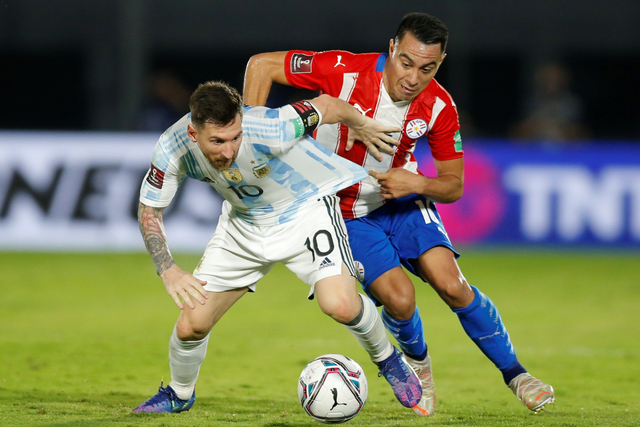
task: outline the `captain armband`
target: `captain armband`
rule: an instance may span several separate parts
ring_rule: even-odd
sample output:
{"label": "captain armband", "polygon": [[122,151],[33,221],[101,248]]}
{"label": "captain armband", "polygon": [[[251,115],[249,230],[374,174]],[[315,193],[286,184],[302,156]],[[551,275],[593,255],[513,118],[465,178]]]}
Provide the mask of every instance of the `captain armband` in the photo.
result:
{"label": "captain armband", "polygon": [[291,104],[294,109],[299,115],[299,120],[296,120],[296,133],[298,137],[312,133],[318,126],[321,120],[320,112],[309,102],[304,100]]}

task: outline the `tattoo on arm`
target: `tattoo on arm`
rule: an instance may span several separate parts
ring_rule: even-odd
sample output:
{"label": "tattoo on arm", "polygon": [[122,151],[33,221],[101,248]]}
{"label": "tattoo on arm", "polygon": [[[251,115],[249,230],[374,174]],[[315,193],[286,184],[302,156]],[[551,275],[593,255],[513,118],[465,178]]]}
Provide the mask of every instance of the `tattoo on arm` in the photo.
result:
{"label": "tattoo on arm", "polygon": [[175,264],[168,247],[166,235],[164,229],[162,215],[164,208],[154,208],[140,203],[138,211],[138,220],[141,233],[146,247],[156,267],[157,274],[160,275],[166,270]]}

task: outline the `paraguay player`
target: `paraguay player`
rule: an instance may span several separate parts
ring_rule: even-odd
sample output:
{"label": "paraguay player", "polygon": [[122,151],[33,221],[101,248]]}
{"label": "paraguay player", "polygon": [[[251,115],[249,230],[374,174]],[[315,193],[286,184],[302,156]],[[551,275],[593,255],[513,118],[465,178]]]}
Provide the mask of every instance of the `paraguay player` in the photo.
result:
{"label": "paraguay player", "polygon": [[[423,399],[415,412],[419,415],[432,415],[435,407],[435,388],[432,376],[431,362],[415,297],[413,284],[401,266],[430,284],[458,317],[466,333],[501,372],[505,382],[525,406],[535,412],[554,400],[553,388],[527,373],[518,360],[506,329],[494,303],[478,289],[467,282],[456,261],[458,254],[452,247],[434,203],[453,203],[463,194],[463,155],[456,107],[450,95],[434,78],[446,55],[448,29],[439,19],[424,13],[410,13],[403,18],[394,38],[390,40],[388,54],[377,53],[355,54],[345,51],[312,52],[299,50],[259,54],[250,59],[245,77],[244,101],[251,105],[264,105],[272,82],[319,91],[346,100],[364,115],[402,129],[396,153],[389,155],[359,144],[347,151],[347,131],[340,124],[319,127],[315,138],[330,150],[368,169],[372,176],[340,192],[341,205],[354,255],[362,273],[361,282],[368,295],[383,306],[383,320],[422,379]],[[437,171],[437,177],[427,177],[420,174],[413,152],[420,137],[428,142]]]}

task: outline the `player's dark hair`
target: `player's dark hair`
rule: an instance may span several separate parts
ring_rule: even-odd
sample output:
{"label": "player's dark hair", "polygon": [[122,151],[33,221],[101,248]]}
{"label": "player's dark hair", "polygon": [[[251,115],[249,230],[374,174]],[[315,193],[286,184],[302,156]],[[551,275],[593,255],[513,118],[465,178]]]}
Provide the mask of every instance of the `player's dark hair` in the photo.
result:
{"label": "player's dark hair", "polygon": [[419,42],[427,45],[440,44],[442,52],[445,53],[448,40],[448,30],[445,24],[437,18],[425,13],[414,12],[405,15],[400,23],[395,36],[396,43],[400,42],[406,33],[412,34]]}
{"label": "player's dark hair", "polygon": [[205,123],[209,123],[219,126],[225,126],[231,124],[238,116],[242,117],[242,99],[237,90],[223,82],[217,81],[208,81],[208,82],[200,84],[190,97],[189,105],[191,113],[191,122],[198,127],[202,127]]}

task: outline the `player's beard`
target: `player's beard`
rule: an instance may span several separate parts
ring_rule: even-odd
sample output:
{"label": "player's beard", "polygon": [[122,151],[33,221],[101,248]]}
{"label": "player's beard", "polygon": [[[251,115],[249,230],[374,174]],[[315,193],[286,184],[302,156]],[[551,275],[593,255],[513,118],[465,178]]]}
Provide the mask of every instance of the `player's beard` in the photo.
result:
{"label": "player's beard", "polygon": [[210,159],[209,161],[213,168],[220,172],[227,170],[228,170],[235,161],[237,157],[238,153],[236,152],[235,152],[231,159],[222,158],[220,159],[216,159],[212,161]]}

